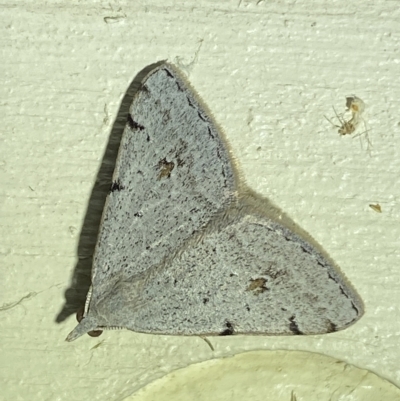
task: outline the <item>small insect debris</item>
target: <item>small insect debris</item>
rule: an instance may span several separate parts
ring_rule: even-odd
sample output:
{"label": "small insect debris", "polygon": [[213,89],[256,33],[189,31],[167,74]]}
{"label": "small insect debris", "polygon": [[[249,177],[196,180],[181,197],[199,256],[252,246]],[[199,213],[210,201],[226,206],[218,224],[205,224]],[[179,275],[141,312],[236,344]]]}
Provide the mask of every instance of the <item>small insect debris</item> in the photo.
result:
{"label": "small insect debris", "polygon": [[382,209],[379,203],[375,204],[369,204],[369,207],[373,210],[378,213],[382,213]]}

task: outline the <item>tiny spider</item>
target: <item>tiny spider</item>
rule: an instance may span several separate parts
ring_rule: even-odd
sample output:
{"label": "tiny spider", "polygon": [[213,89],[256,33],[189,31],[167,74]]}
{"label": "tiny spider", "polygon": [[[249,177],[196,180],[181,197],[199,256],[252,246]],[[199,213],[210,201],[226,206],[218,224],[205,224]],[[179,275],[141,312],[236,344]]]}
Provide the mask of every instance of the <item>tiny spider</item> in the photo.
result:
{"label": "tiny spider", "polygon": [[343,116],[344,115],[339,115],[336,111],[334,107],[333,109],[338,120],[340,124],[341,125],[338,125],[333,122],[328,117],[324,116],[327,120],[329,122],[335,127],[339,128],[337,132],[341,135],[349,135],[353,133],[354,133],[358,126],[359,122],[359,117],[353,116],[350,120],[346,120]]}
{"label": "tiny spider", "polygon": [[361,122],[363,122],[365,129],[364,131],[354,136],[354,137],[358,137],[364,134],[367,145],[367,151],[369,151],[372,144],[370,140],[369,141],[368,130],[366,127],[365,121],[362,116],[365,109],[365,103],[361,99],[354,95],[346,97],[346,105],[347,109],[345,113],[350,112],[352,117],[349,119],[345,119],[344,114],[338,114],[334,107],[333,109],[336,117],[340,125],[335,124],[332,120],[325,116],[324,117],[329,121],[331,125],[338,128],[338,132],[341,136],[354,134]]}

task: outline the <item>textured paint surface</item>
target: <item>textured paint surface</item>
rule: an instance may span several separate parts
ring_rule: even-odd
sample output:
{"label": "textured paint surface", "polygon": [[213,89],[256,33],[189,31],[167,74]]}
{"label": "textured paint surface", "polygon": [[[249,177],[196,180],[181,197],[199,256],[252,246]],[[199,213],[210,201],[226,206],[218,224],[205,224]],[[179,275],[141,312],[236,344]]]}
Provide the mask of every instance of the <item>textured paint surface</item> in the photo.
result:
{"label": "textured paint surface", "polygon": [[91,289],[87,298],[84,318],[67,339],[71,341],[90,331],[111,328],[126,328],[134,331],[159,334],[192,335],[211,335],[226,334],[227,325],[233,326],[230,334],[251,334],[292,335],[329,333],[348,327],[363,315],[362,301],[338,271],[317,249],[293,232],[269,218],[262,197],[250,194],[236,177],[233,160],[218,128],[201,102],[176,69],[169,64],[162,64],[148,74],[134,98],[121,143],[113,179],[118,188],[113,184],[105,206],[94,258]]}
{"label": "textured paint surface", "polygon": [[[396,1],[283,2],[241,0],[218,3],[208,0],[129,2],[125,0],[84,3],[75,0],[41,3],[5,0],[2,4],[2,50],[0,192],[0,251],[2,287],[0,294],[0,379],[1,397],[7,400],[120,400],[169,371],[193,363],[255,349],[305,350],[322,353],[375,373],[400,386],[399,251],[400,226],[399,189],[400,154],[399,99],[399,31],[400,9]],[[360,321],[345,330],[321,336],[231,336],[210,338],[215,352],[199,337],[141,335],[130,331],[104,332],[98,339],[85,336],[71,344],[63,339],[76,323],[75,313],[84,303],[89,285],[93,251],[105,198],[109,190],[116,153],[133,95],[125,92],[137,71],[155,61],[168,59],[184,72],[222,126],[249,187],[272,200],[321,244],[346,274],[364,300],[366,312]],[[365,102],[365,119],[372,144],[371,158],[352,135],[340,136],[323,115],[333,117],[332,106],[342,113],[347,95],[355,94]],[[231,400],[231,394],[216,385],[215,399]],[[298,399],[314,400],[314,386],[310,386]],[[383,213],[375,213],[368,205],[379,202]],[[313,373],[301,368],[302,373],[312,381]],[[262,279],[251,283],[262,291]],[[320,385],[330,386],[328,374]],[[220,376],[230,373],[222,369]]]}

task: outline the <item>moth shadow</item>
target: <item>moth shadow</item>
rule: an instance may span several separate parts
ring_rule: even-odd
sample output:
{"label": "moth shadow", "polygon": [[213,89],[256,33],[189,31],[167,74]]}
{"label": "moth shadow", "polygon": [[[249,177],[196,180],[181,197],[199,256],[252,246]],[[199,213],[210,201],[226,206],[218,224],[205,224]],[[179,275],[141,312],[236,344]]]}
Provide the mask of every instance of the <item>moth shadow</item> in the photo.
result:
{"label": "moth shadow", "polygon": [[137,93],[144,78],[149,72],[165,61],[160,61],[146,67],[137,74],[129,86],[123,98],[109,137],[108,143],[105,150],[90,197],[80,235],[77,252],[78,260],[71,279],[69,288],[65,292],[65,302],[55,319],[55,323],[61,323],[84,306],[87,293],[91,284],[91,275],[92,259],[97,239],[97,235],[99,230],[103,208],[112,183],[112,177],[115,166],[122,134],[124,130],[133,96]]}

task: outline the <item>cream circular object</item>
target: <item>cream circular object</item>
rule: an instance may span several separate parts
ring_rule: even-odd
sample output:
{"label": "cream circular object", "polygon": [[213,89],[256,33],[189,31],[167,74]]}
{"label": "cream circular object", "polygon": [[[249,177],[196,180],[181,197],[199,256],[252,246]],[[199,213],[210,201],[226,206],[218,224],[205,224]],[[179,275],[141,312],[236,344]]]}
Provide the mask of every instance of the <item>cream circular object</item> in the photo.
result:
{"label": "cream circular object", "polygon": [[174,371],[149,384],[123,401],[165,401],[169,400],[180,401],[209,401],[218,400],[241,401],[245,400],[258,401],[309,401],[313,400],[324,401],[337,401],[341,400],[356,401],[391,401],[400,400],[400,389],[373,373],[327,356],[315,353],[296,351],[256,351],[239,354],[232,357],[211,360],[191,365],[185,368]]}

